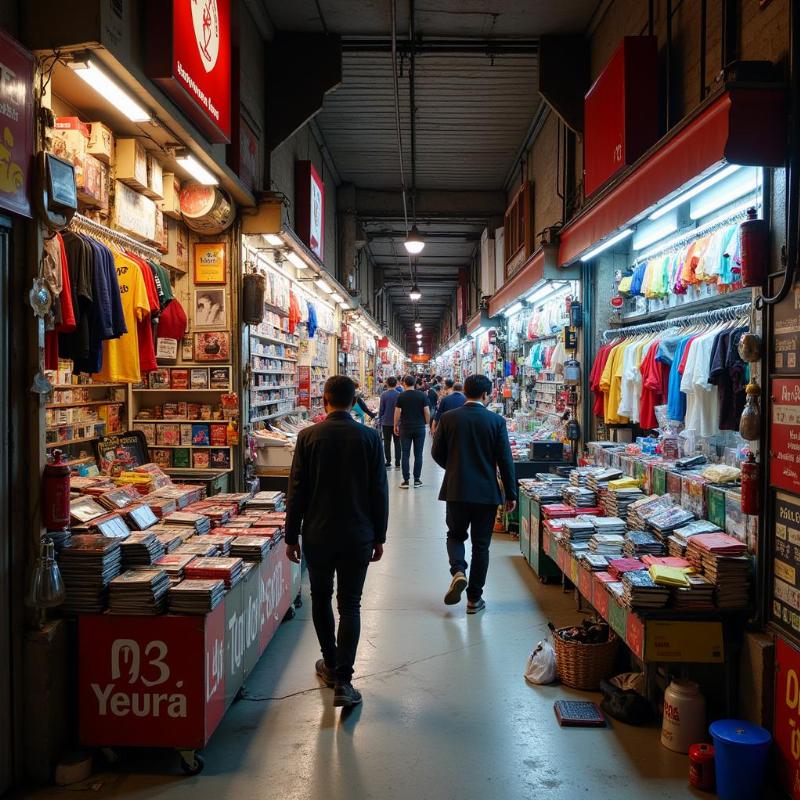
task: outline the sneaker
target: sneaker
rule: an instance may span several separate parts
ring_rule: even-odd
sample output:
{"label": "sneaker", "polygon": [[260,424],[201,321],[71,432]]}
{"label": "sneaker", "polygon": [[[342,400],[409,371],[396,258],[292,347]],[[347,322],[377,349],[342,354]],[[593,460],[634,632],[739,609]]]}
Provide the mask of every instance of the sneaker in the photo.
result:
{"label": "sneaker", "polygon": [[339,707],[348,708],[362,703],[362,696],[360,692],[353,687],[351,683],[345,684],[338,684],[335,686],[334,703],[334,707]]}
{"label": "sneaker", "polygon": [[423,484],[421,480],[415,480],[414,483],[415,488],[419,488],[423,486]]}
{"label": "sneaker", "polygon": [[466,611],[467,614],[476,614],[481,611],[485,610],[486,606],[485,602],[482,598],[476,601],[468,601]]}
{"label": "sneaker", "polygon": [[385,465],[386,469],[390,469],[392,468],[392,464],[389,462],[388,461]]}
{"label": "sneaker", "polygon": [[315,670],[318,677],[325,683],[328,688],[334,688],[336,681],[334,671],[327,667],[323,659],[319,659],[315,665]]}
{"label": "sneaker", "polygon": [[401,469],[401,464],[399,463],[397,463],[393,466],[395,466],[395,469]]}
{"label": "sneaker", "polygon": [[404,489],[409,489],[409,482],[405,480],[400,484],[399,488]]}
{"label": "sneaker", "polygon": [[467,578],[463,572],[457,572],[453,577],[449,588],[444,598],[444,603],[448,605],[455,605],[459,603],[463,592],[468,584]]}

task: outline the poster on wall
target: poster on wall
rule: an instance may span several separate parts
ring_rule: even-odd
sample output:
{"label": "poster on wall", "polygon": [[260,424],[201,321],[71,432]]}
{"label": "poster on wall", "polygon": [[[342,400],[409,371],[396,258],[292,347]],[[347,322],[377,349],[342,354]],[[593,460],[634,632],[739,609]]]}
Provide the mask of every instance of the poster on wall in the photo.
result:
{"label": "poster on wall", "polygon": [[231,0],[151,0],[148,5],[147,75],[163,88],[211,142],[229,144],[231,136],[231,81],[232,73]]}
{"label": "poster on wall", "polygon": [[773,487],[800,494],[800,378],[777,378],[772,381],[770,396],[771,417],[770,422],[770,482]]}
{"label": "poster on wall", "polygon": [[[774,345],[772,349],[772,372],[776,374],[796,373],[798,369],[798,355],[800,351],[800,286],[795,284],[784,299],[773,306],[774,332]],[[774,279],[771,283],[771,294],[775,295],[780,285]]]}
{"label": "poster on wall", "polygon": [[14,39],[0,29],[0,208],[28,217],[31,217],[30,192],[34,143],[33,126],[33,56]]}
{"label": "poster on wall", "polygon": [[194,244],[194,263],[193,280],[196,285],[213,285],[217,284],[224,285],[226,281],[226,246],[225,242],[209,243],[202,242]]}
{"label": "poster on wall", "polygon": [[311,378],[309,366],[298,366],[298,396],[297,405],[306,408],[310,408],[311,404]]}
{"label": "poster on wall", "polygon": [[774,739],[777,755],[778,770],[782,786],[794,800],[800,800],[800,747],[798,743],[798,731],[800,731],[800,652],[780,637],[776,638],[776,671],[775,694]]}

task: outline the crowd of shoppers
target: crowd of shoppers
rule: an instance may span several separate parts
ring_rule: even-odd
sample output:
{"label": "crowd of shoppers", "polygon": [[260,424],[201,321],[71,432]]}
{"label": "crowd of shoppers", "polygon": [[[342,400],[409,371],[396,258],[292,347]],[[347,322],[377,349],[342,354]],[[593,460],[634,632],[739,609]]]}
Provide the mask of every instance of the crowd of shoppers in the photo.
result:
{"label": "crowd of shoppers", "polygon": [[[402,489],[409,489],[411,473],[410,456],[414,451],[414,487],[421,487],[424,441],[429,423],[433,434],[432,457],[445,471],[438,499],[445,502],[446,547],[452,579],[443,600],[448,606],[457,604],[466,590],[468,615],[486,609],[483,593],[489,564],[489,552],[497,507],[503,504],[509,513],[516,507],[516,484],[505,419],[486,410],[493,384],[486,376],[472,375],[462,385],[436,376],[424,383],[412,376],[387,378],[377,414],[368,408],[355,382],[345,376],[332,376],[324,386],[325,420],[299,433],[287,493],[286,544],[288,557],[297,564],[305,557],[311,586],[312,616],[322,655],[314,667],[322,683],[334,689],[334,706],[349,707],[362,703],[362,695],[352,684],[360,630],[361,598],[369,564],[382,559],[388,523],[389,497],[386,470],[401,464],[403,474]],[[382,434],[352,418],[357,409],[374,419]],[[335,580],[339,621],[337,630],[332,605]],[[466,540],[471,540],[470,565],[466,551]]]}

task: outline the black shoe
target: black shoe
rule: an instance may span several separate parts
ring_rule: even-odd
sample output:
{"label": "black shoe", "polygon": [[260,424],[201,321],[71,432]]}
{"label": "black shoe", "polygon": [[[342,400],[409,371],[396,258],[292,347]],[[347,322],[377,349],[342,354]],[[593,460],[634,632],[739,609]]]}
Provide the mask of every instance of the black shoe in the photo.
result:
{"label": "black shoe", "polygon": [[485,601],[481,598],[476,601],[468,601],[466,611],[467,614],[476,614],[486,609],[486,605]]}
{"label": "black shoe", "polygon": [[408,489],[409,487],[409,482],[406,480],[405,480],[400,484],[399,488],[404,489]]}
{"label": "black shoe", "polygon": [[417,479],[417,480],[414,481],[414,484],[415,488],[419,488],[423,486],[423,485],[422,481]]}
{"label": "black shoe", "polygon": [[444,598],[444,603],[448,605],[455,605],[459,603],[463,592],[466,588],[468,584],[467,578],[463,572],[457,572],[453,577],[448,590]]}
{"label": "black shoe", "polygon": [[390,469],[392,468],[392,464],[389,462],[388,461],[385,465],[386,469]]}
{"label": "black shoe", "polygon": [[401,468],[401,464],[399,463],[397,463],[394,465],[396,469],[400,469]]}
{"label": "black shoe", "polygon": [[339,707],[348,708],[362,703],[362,696],[360,692],[353,687],[351,683],[345,684],[338,684],[335,686],[334,703],[334,707]]}
{"label": "black shoe", "polygon": [[315,665],[316,675],[325,683],[328,688],[334,688],[336,681],[334,671],[327,667],[323,659],[319,659]]}

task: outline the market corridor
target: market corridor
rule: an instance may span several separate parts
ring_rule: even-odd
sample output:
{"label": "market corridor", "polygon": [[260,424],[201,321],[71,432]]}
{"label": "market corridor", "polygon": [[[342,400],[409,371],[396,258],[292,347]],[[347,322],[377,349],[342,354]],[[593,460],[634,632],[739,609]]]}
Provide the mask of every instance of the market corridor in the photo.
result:
{"label": "market corridor", "polygon": [[[443,505],[436,500],[441,472],[427,455],[421,490],[400,491],[398,473],[390,471],[391,517],[385,558],[370,570],[364,599],[362,639],[354,684],[364,693],[364,706],[345,715],[332,707],[332,691],[320,688],[312,668],[318,653],[308,602],[279,631],[247,683],[245,698],[232,706],[204,752],[207,767],[199,777],[179,776],[172,753],[125,754],[117,770],[94,776],[85,786],[98,786],[91,796],[174,800],[209,798],[308,800],[335,798],[390,800],[528,800],[535,797],[575,798],[590,790],[594,798],[681,798],[693,796],[687,787],[685,758],[659,746],[657,729],[637,729],[617,723],[605,730],[558,729],[552,708],[554,699],[580,694],[559,686],[532,688],[522,678],[527,652],[545,633],[548,619],[562,625],[577,619],[572,598],[556,586],[541,586],[519,554],[517,541],[503,535],[494,539],[484,614],[467,618],[463,604],[450,610],[441,603],[449,579],[443,544]],[[64,796],[70,790],[47,790],[38,797]]]}

